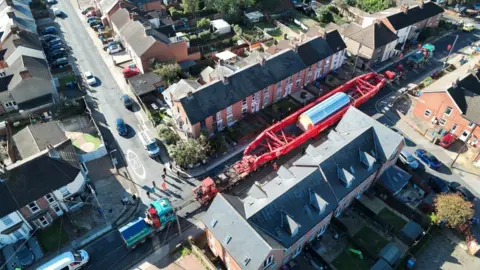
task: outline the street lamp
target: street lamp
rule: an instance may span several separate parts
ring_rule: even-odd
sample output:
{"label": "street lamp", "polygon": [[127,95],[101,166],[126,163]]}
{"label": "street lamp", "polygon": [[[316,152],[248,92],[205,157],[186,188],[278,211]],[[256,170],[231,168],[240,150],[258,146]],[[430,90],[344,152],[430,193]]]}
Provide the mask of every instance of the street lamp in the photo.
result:
{"label": "street lamp", "polygon": [[[459,36],[460,35],[456,35],[456,37],[454,41],[453,45],[449,46],[451,45],[448,46],[450,47],[449,52],[446,59],[444,63],[444,66],[446,66],[449,58],[451,54]],[[448,47],[447,48],[448,50]]]}
{"label": "street lamp", "polygon": [[99,210],[104,218],[106,223],[107,224],[108,224],[108,220],[104,213],[104,211],[102,207],[101,206],[100,202],[99,202],[97,197],[96,194],[95,190],[93,189],[91,185],[88,185],[89,188],[96,201],[99,208]]}

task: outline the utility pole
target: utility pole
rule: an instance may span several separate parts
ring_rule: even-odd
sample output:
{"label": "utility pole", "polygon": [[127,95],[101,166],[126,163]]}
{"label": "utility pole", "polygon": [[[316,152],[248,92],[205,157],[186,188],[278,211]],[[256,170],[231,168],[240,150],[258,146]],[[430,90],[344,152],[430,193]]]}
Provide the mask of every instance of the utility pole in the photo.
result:
{"label": "utility pole", "polygon": [[89,185],[88,186],[89,188],[96,201],[99,208],[99,210],[104,218],[107,225],[108,223],[109,225],[107,217],[105,216],[103,208],[101,206],[100,202],[99,202],[97,197],[96,194],[95,190]]}
{"label": "utility pole", "polygon": [[475,126],[465,140],[463,145],[462,147],[457,154],[455,158],[451,164],[450,167],[454,168],[453,167],[459,157],[460,154],[464,151],[467,146],[467,144],[469,140],[474,133],[477,127],[477,124],[475,124]]}
{"label": "utility pole", "polygon": [[456,37],[452,46],[451,47],[446,59],[444,63],[444,65],[445,67],[451,54],[456,43],[459,36],[460,35],[456,35]]}

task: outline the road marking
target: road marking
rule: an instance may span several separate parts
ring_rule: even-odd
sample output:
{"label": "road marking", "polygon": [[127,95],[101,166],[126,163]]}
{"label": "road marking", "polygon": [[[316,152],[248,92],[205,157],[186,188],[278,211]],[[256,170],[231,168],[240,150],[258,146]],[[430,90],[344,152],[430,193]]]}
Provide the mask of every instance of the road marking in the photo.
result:
{"label": "road marking", "polygon": [[145,179],[146,175],[146,171],[137,154],[131,150],[128,150],[127,153],[127,158],[128,162],[131,167],[132,170],[139,178],[144,179]]}

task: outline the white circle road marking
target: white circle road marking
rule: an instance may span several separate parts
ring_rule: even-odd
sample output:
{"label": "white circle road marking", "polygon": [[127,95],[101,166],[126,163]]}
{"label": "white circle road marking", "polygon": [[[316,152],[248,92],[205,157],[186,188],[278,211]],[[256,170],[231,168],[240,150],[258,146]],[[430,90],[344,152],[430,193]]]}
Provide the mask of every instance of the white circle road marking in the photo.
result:
{"label": "white circle road marking", "polygon": [[133,171],[139,178],[144,179],[145,179],[146,175],[146,171],[144,167],[136,153],[130,150],[128,150],[127,153],[127,159],[130,166]]}

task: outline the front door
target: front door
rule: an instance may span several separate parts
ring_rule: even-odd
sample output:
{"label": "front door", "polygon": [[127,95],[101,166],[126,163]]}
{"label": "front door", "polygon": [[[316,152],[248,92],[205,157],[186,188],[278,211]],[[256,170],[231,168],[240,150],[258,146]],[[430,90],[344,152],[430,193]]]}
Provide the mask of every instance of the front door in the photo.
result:
{"label": "front door", "polygon": [[460,140],[465,141],[468,137],[470,133],[469,131],[465,130],[464,130],[459,138]]}

